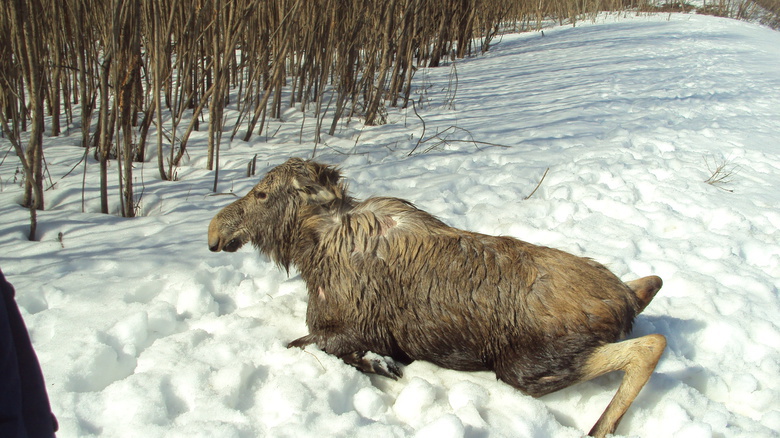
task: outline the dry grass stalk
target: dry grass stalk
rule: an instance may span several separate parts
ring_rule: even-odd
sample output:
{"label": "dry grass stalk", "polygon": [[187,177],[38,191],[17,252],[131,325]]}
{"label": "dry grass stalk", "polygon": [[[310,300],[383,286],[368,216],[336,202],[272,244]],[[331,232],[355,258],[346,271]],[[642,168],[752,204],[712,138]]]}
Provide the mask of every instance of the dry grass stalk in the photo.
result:
{"label": "dry grass stalk", "polygon": [[704,182],[724,191],[733,192],[733,190],[722,187],[733,182],[733,177],[739,167],[735,165],[730,165],[726,159],[720,162],[713,158],[713,162],[711,167],[708,157],[704,157],[705,163],[710,175]]}

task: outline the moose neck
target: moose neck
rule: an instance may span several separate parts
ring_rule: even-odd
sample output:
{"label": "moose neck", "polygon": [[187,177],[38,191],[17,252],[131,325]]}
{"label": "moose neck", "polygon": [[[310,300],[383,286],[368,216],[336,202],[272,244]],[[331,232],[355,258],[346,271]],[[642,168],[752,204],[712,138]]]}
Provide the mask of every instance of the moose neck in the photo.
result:
{"label": "moose neck", "polygon": [[326,255],[321,253],[323,250],[321,244],[322,234],[341,221],[342,215],[349,213],[355,206],[355,200],[348,196],[320,205],[303,205],[298,210],[297,218],[290,234],[292,244],[287,252],[287,263],[279,263],[286,267],[290,264],[294,265],[305,279],[316,267]]}

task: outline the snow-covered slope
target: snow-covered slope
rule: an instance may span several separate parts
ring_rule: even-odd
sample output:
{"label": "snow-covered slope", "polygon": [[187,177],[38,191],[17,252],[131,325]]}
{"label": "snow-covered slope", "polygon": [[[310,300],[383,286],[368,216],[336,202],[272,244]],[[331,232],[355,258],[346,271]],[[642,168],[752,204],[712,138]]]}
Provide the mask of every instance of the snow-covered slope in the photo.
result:
{"label": "snow-covered slope", "polygon": [[[648,437],[769,437],[780,431],[780,127],[780,33],[737,21],[694,15],[666,15],[654,17],[602,17],[599,22],[504,37],[489,54],[417,73],[416,110],[390,110],[386,126],[365,127],[354,121],[318,146],[317,159],[341,166],[356,196],[387,195],[407,198],[452,225],[484,233],[509,235],[598,259],[625,280],[653,273],[665,278],[665,287],[636,322],[634,336],[662,332],[670,343],[656,371],[621,423],[618,434]],[[291,109],[269,128],[277,137],[223,145],[220,197],[209,194],[213,174],[204,170],[205,132],[191,140],[190,162],[178,170],[179,182],[159,182],[154,165],[137,166],[137,193],[143,183],[142,218],[128,219],[98,214],[97,168],[91,160],[87,172],[86,213],[81,213],[81,168],[63,177],[82,157],[77,135],[46,139],[46,159],[55,187],[46,192],[47,210],[39,213],[41,242],[27,242],[28,212],[21,208],[16,158],[9,154],[0,166],[0,267],[17,289],[17,299],[38,351],[63,437],[226,437],[285,436],[578,437],[594,423],[615,392],[621,376],[608,375],[538,399],[525,396],[486,373],[454,372],[419,361],[405,368],[401,381],[365,375],[314,348],[287,350],[286,343],[305,334],[306,292],[295,271],[288,276],[247,247],[235,254],[209,253],[206,243],[207,222],[221,208],[254,185],[266,169],[294,155],[310,157],[313,144],[298,144],[302,114]],[[733,175],[723,184],[704,183],[720,164]],[[245,178],[246,163],[258,153],[258,177]],[[537,192],[527,198],[548,167],[548,173]]]}

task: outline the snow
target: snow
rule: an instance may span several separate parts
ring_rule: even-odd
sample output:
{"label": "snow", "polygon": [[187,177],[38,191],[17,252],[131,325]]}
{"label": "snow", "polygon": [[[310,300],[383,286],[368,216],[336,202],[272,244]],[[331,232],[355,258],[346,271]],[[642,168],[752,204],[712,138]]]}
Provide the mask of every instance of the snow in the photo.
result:
{"label": "snow", "polygon": [[[664,288],[636,321],[633,336],[662,333],[669,345],[651,379],[616,430],[619,435],[685,437],[772,437],[780,432],[780,142],[780,34],[753,24],[706,16],[666,14],[655,16],[602,15],[597,22],[503,37],[488,54],[416,73],[415,109],[390,109],[386,126],[364,126],[354,119],[317,147],[317,160],[341,166],[355,196],[389,195],[406,198],[452,225],[484,233],[509,235],[597,259],[625,280],[656,273],[665,280]],[[249,190],[268,169],[292,156],[311,156],[312,143],[298,143],[303,115],[292,108],[270,126],[276,137],[222,143],[219,197],[210,193],[214,175],[205,169],[206,132],[195,133],[190,142],[190,160],[178,170],[179,182],[160,182],[152,161],[136,166],[137,190],[144,185],[139,218],[128,219],[99,214],[97,166],[89,159],[85,213],[81,213],[82,167],[65,176],[82,157],[77,128],[64,136],[44,140],[48,169],[56,186],[46,192],[47,210],[38,213],[40,242],[26,241],[29,213],[18,205],[21,195],[16,158],[9,154],[0,167],[0,267],[17,290],[17,300],[37,350],[63,437],[305,437],[310,436],[579,437],[592,426],[614,394],[621,377],[617,372],[534,400],[485,373],[456,372],[418,361],[406,367],[400,381],[364,375],[314,347],[287,350],[286,343],[305,334],[306,291],[295,270],[288,275],[247,247],[234,254],[208,252],[206,226],[218,210]],[[721,163],[733,173],[729,181],[715,186],[704,182]],[[246,162],[258,154],[258,176],[245,177]],[[314,129],[313,117],[308,116],[303,137]],[[549,167],[549,172],[534,195],[526,199]],[[118,212],[117,188],[109,196]]]}

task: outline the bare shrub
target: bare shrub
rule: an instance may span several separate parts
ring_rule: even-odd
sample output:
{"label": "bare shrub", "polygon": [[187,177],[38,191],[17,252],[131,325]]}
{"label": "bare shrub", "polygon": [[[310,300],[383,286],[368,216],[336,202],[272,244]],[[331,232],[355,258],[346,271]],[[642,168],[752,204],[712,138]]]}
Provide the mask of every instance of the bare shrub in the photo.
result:
{"label": "bare shrub", "polygon": [[723,187],[733,182],[733,176],[738,171],[739,166],[731,164],[726,160],[718,160],[713,157],[711,165],[709,157],[703,157],[707,168],[710,175],[704,182],[722,190],[729,192],[733,192],[733,190]]}

